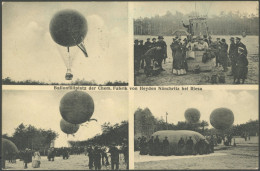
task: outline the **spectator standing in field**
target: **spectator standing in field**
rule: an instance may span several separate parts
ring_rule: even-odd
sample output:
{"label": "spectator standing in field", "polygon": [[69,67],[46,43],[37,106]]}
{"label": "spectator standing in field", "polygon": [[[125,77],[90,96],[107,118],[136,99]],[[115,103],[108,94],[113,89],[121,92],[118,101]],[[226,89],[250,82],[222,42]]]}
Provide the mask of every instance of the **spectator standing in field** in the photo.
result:
{"label": "spectator standing in field", "polygon": [[93,153],[94,164],[95,170],[100,170],[101,168],[101,153],[102,153],[100,148],[97,146],[95,146]]}
{"label": "spectator standing in field", "polygon": [[41,161],[40,151],[39,153],[38,148],[34,153],[33,157],[32,166],[34,168],[39,168],[41,163],[40,159]]}
{"label": "spectator standing in field", "polygon": [[119,150],[115,145],[115,143],[112,143],[112,146],[110,147],[109,152],[111,155],[111,170],[119,170]]}
{"label": "spectator standing in field", "polygon": [[23,157],[24,165],[24,169],[28,168],[28,163],[31,163],[32,161],[32,155],[31,151],[27,148],[26,147]]}

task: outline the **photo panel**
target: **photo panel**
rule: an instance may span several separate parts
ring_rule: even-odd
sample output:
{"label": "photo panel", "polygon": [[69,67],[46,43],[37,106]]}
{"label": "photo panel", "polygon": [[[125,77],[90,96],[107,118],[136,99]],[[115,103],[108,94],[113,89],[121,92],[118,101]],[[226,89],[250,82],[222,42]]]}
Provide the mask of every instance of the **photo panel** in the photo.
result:
{"label": "photo panel", "polygon": [[2,165],[4,169],[19,170],[27,169],[56,170],[87,170],[98,169],[107,170],[116,169],[125,170],[129,168],[128,157],[128,92],[108,92],[94,91],[90,92],[84,91],[77,91],[17,90],[4,90],[2,93],[3,100],[2,121],[2,160]]}
{"label": "photo panel", "polygon": [[184,85],[240,84],[258,84],[259,70],[259,41],[259,6],[258,1],[228,1],[224,2],[212,1],[172,1],[162,2],[154,1],[152,2],[133,2],[133,17],[134,69],[135,86],[161,86]]}
{"label": "photo panel", "polygon": [[201,92],[162,91],[136,92],[134,94],[134,165],[137,170],[163,170],[167,169],[171,170],[202,169],[212,169],[216,170],[221,169],[258,169],[259,155],[258,143],[259,135],[258,100],[258,90],[205,90]]}
{"label": "photo panel", "polygon": [[77,85],[109,85],[115,86],[119,85],[124,86],[128,85],[128,6],[128,2],[5,2],[2,6],[3,11],[2,30],[3,39],[2,44],[3,53],[2,58],[3,70],[2,83],[5,85],[52,85],[62,84]]}

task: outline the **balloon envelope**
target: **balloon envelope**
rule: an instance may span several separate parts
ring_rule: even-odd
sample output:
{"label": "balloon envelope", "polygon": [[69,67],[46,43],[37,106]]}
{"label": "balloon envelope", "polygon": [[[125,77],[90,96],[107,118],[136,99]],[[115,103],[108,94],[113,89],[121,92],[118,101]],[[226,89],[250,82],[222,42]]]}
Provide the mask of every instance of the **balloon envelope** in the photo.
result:
{"label": "balloon envelope", "polygon": [[200,111],[198,109],[194,108],[190,108],[186,110],[184,116],[185,114],[185,118],[187,122],[193,123],[197,123],[199,121],[200,117]]}
{"label": "balloon envelope", "polygon": [[51,36],[56,43],[62,46],[68,47],[73,46],[74,46],[81,43],[84,39],[87,33],[87,22],[84,16],[78,12],[74,10],[67,9],[58,12],[54,15],[50,22],[49,28]]}
{"label": "balloon envelope", "polygon": [[2,139],[2,152],[3,154],[10,153],[18,153],[18,150],[15,144],[11,141],[7,139],[3,138]]}
{"label": "balloon envelope", "polygon": [[63,132],[67,134],[73,134],[77,132],[79,128],[79,125],[77,124],[72,124],[68,122],[63,119],[61,119],[60,123],[60,127]]}
{"label": "balloon envelope", "polygon": [[230,109],[224,108],[218,108],[216,109],[211,113],[210,118],[210,122],[213,127],[220,130],[224,130],[228,128],[232,125],[234,121],[234,117],[233,113]]}
{"label": "balloon envelope", "polygon": [[161,144],[167,135],[168,139],[168,140],[170,144],[170,152],[171,154],[175,154],[177,152],[178,144],[179,141],[182,137],[186,144],[186,142],[189,138],[190,136],[193,141],[194,145],[201,139],[205,139],[205,137],[199,133],[194,131],[186,130],[166,130],[162,131],[158,131],[152,134],[152,137],[153,135],[155,139],[158,134],[158,137],[160,141]]}
{"label": "balloon envelope", "polygon": [[92,98],[89,94],[82,91],[73,91],[65,94],[62,98],[60,102],[60,107],[59,107],[62,118],[68,122],[74,124],[79,124],[83,123],[87,121],[92,117],[94,110],[94,102]]}

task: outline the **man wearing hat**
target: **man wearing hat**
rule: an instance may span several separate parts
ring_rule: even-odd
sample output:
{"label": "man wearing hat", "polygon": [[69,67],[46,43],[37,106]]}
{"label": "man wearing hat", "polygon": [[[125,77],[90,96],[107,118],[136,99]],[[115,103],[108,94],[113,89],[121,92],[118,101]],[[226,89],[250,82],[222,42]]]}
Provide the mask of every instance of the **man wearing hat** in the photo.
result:
{"label": "man wearing hat", "polygon": [[141,55],[140,48],[138,44],[138,43],[139,42],[137,38],[134,42],[134,70],[135,74],[138,74],[139,72],[140,66],[140,62],[141,58],[140,60]]}
{"label": "man wearing hat", "polygon": [[[246,49],[242,48],[243,47],[238,47],[238,56],[236,61],[235,72],[234,77],[234,83],[239,84],[240,84],[240,79],[242,79],[242,84],[244,84],[244,82],[247,77],[248,69],[248,62],[246,54]],[[237,79],[237,82],[235,82],[236,81]]]}
{"label": "man wearing hat", "polygon": [[91,145],[89,147],[88,145],[87,151],[89,159],[89,164],[88,165],[90,170],[92,170],[94,163],[94,150]]}
{"label": "man wearing hat", "polygon": [[140,60],[140,64],[142,70],[144,67],[144,59],[143,61],[142,57],[145,53],[146,51],[144,43],[143,45],[143,40],[138,41],[141,43],[137,46],[139,46],[140,54],[140,58],[139,56]]}
{"label": "man wearing hat", "polygon": [[27,164],[32,162],[32,154],[30,150],[31,149],[26,148],[25,151],[23,158],[24,163],[24,167],[25,169],[28,168]]}
{"label": "man wearing hat", "polygon": [[[111,170],[114,170],[114,168],[117,170],[119,170],[119,149],[117,148],[115,143],[113,142],[109,150],[109,152],[111,155]],[[115,167],[116,165],[116,169]]]}
{"label": "man wearing hat", "polygon": [[216,67],[218,67],[220,63],[219,57],[220,53],[221,45],[220,38],[216,38],[216,53],[215,51],[216,59]]}
{"label": "man wearing hat", "polygon": [[149,155],[154,155],[154,138],[152,135],[148,142],[148,146],[149,152],[148,151]]}
{"label": "man wearing hat", "polygon": [[185,142],[183,138],[182,139],[182,136],[178,142],[177,154],[179,155],[183,155],[184,153]]}
{"label": "man wearing hat", "polygon": [[236,48],[237,50],[234,37],[231,37],[230,40],[229,56],[229,57],[231,61],[231,72],[229,76],[233,76],[234,74],[234,70],[236,62]]}
{"label": "man wearing hat", "polygon": [[228,46],[225,39],[221,39],[221,43],[220,54],[219,59],[222,66],[224,70],[222,71],[226,72],[228,70],[227,66],[228,58],[227,54]]}
{"label": "man wearing hat", "polygon": [[158,134],[154,140],[154,153],[157,157],[161,152],[160,147],[160,141],[158,136]]}
{"label": "man wearing hat", "polygon": [[147,52],[152,46],[152,41],[151,43],[150,38],[147,38],[147,40],[144,45],[145,47],[145,52]]}
{"label": "man wearing hat", "polygon": [[158,54],[158,59],[157,57],[158,64],[160,68],[161,71],[165,71],[164,70],[162,67],[162,61],[166,59],[167,57],[167,47],[166,42],[162,39],[164,39],[163,36],[158,36],[158,39],[157,46],[161,47],[161,49],[159,53]]}
{"label": "man wearing hat", "polygon": [[[236,41],[237,51],[239,47],[243,48],[244,50],[245,55],[247,56],[248,53],[247,50],[246,46],[241,42],[241,38],[237,37],[236,36]],[[237,52],[238,54],[238,51]]]}
{"label": "man wearing hat", "polygon": [[167,135],[163,141],[163,154],[164,156],[168,156],[169,154],[169,143]]}
{"label": "man wearing hat", "polygon": [[157,41],[156,43],[156,38],[154,38],[152,39],[151,48],[153,47],[156,47]]}
{"label": "man wearing hat", "polygon": [[102,157],[101,153],[102,153],[101,149],[98,145],[94,147],[93,155],[94,163],[95,170],[100,170],[101,168],[101,155]]}

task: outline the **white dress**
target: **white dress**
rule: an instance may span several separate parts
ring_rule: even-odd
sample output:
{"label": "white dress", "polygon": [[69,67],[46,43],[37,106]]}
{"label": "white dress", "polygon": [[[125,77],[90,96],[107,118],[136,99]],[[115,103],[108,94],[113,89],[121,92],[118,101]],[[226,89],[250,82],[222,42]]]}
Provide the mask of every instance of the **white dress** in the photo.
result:
{"label": "white dress", "polygon": [[40,163],[41,157],[39,152],[37,150],[34,154],[32,162],[32,167],[35,168],[39,168],[40,167]]}

